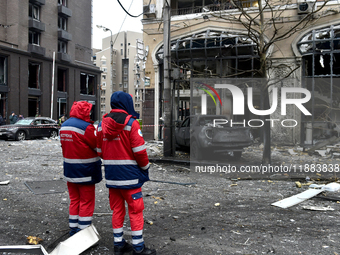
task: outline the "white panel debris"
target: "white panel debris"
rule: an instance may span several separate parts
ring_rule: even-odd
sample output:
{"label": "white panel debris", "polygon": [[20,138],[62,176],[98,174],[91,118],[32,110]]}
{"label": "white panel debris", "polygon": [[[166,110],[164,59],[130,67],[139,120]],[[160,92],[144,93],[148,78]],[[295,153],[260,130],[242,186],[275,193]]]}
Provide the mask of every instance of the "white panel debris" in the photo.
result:
{"label": "white panel debris", "polygon": [[300,203],[319,194],[320,193],[324,191],[320,189],[309,189],[305,191],[296,195],[290,197],[276,202],[270,205],[276,206],[282,208],[287,208]]}
{"label": "white panel debris", "polygon": [[334,182],[326,185],[319,185],[313,184],[308,187],[313,188],[317,188],[315,189],[309,189],[303,192],[293,196],[284,199],[271,204],[271,205],[276,206],[282,208],[287,208],[300,203],[319,194],[320,193],[326,191],[331,192],[335,192],[339,190],[340,188],[340,184]]}
{"label": "white panel debris", "polygon": [[43,246],[39,245],[22,245],[4,246],[0,246],[0,252],[22,253],[26,253],[44,255],[78,255],[92,246],[98,243],[100,237],[96,229],[92,224],[90,226],[77,233],[71,237],[64,241],[58,244],[58,245],[50,254],[46,252]]}

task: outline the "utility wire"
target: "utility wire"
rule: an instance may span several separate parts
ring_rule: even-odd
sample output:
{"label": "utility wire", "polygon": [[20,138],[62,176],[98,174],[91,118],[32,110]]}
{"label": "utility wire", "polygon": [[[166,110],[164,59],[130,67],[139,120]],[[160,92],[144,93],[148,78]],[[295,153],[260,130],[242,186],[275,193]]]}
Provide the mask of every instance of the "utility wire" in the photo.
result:
{"label": "utility wire", "polygon": [[[122,28],[127,16],[128,12],[126,12],[126,10],[122,7],[127,14],[126,14],[119,30],[113,43],[113,45],[114,45]],[[132,0],[129,7],[128,11],[129,11],[132,5],[134,0]],[[119,3],[121,5],[119,1],[120,0],[117,0]]]}
{"label": "utility wire", "polygon": [[[129,13],[130,7],[128,11],[126,11],[126,10],[122,4],[121,4],[120,0],[117,0],[117,1],[122,8],[126,13],[128,15],[132,17],[136,18],[144,14],[144,12],[143,12],[140,14],[136,16]],[[150,5],[151,1],[152,0],[150,0],[148,5]]]}

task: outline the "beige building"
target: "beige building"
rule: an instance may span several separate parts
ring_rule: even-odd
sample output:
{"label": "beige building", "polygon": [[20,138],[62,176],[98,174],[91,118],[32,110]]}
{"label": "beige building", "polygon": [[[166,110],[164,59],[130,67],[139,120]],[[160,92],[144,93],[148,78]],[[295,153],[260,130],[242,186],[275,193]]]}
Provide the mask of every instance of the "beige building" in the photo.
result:
{"label": "beige building", "polygon": [[137,39],[142,40],[142,33],[129,31],[125,31],[112,35],[113,48],[113,52],[112,54],[113,58],[111,67],[111,36],[107,37],[102,40],[102,50],[97,51],[95,55],[95,65],[99,67],[102,71],[101,80],[101,89],[100,93],[101,107],[101,116],[107,113],[111,110],[110,103],[110,98],[113,92],[118,91],[123,91],[133,95],[136,113],[137,112],[141,114],[141,103],[138,98],[135,97],[136,93],[135,88],[135,60],[137,53]]}
{"label": "beige building", "polygon": [[[289,109],[285,116],[280,115],[280,111],[271,114],[271,119],[294,119],[298,124],[293,128],[284,128],[280,125],[273,126],[272,139],[274,143],[287,144],[312,144],[319,140],[338,134],[339,120],[340,86],[336,79],[340,77],[340,26],[339,3],[335,1],[322,2],[304,1],[289,3],[270,1],[273,7],[264,9],[264,21],[267,27],[264,31],[264,40],[268,43],[275,34],[283,34],[283,40],[276,40],[267,51],[268,68],[266,73],[270,79],[290,78],[270,88],[270,96],[283,87],[306,88],[311,94],[311,98],[304,106],[312,115],[306,116],[297,109]],[[225,83],[231,78],[253,79],[259,77],[254,70],[259,69],[258,49],[253,37],[245,27],[234,19],[242,12],[228,1],[198,0],[171,0],[171,43],[172,80],[175,87],[175,119],[180,119],[189,114],[200,114],[200,108],[194,98],[195,92],[198,97],[203,93],[200,89],[200,84],[210,84]],[[143,124],[151,125],[143,130],[145,139],[160,139],[160,120],[162,116],[163,56],[163,0],[152,0],[149,6],[149,0],[144,0],[143,33],[144,44],[150,48],[146,64],[145,74],[150,77],[150,87],[146,89],[146,96],[143,111],[144,115]],[[225,114],[229,119],[241,118],[232,114],[233,101],[231,95],[226,93],[222,95],[224,105],[210,114]],[[241,1],[237,3],[250,19],[258,14],[259,1]],[[261,93],[254,89],[254,108],[261,104]],[[310,20],[303,26],[286,35],[284,33],[306,19]],[[243,117],[246,122],[257,117],[247,110]],[[293,97],[303,97],[300,93]],[[238,86],[244,91],[246,87]],[[313,12],[322,7],[321,11]],[[276,19],[271,19],[274,13]]]}

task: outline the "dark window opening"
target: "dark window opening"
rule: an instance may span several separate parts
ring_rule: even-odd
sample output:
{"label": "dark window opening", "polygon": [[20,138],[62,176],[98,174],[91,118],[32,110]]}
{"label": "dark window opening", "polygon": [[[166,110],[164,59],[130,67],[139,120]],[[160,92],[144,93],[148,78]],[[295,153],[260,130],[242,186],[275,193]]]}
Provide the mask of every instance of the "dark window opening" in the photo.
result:
{"label": "dark window opening", "polygon": [[28,117],[34,117],[40,115],[40,98],[38,97],[29,97],[28,100]]}
{"label": "dark window opening", "polygon": [[40,20],[40,7],[31,3],[29,5],[29,17],[36,20]]}
{"label": "dark window opening", "polygon": [[3,57],[0,57],[0,85],[7,85],[7,58]]}
{"label": "dark window opening", "polygon": [[66,1],[68,0],[58,0],[58,5],[62,5],[66,7],[67,6],[67,2]]}
{"label": "dark window opening", "polygon": [[4,122],[6,122],[6,115],[7,111],[6,107],[7,103],[7,93],[0,93],[0,115],[4,118]]}
{"label": "dark window opening", "polygon": [[315,64],[314,75],[326,75],[331,74],[330,57],[330,55],[328,54],[321,54],[319,55],[315,55],[314,60],[315,58]]}
{"label": "dark window opening", "polygon": [[40,33],[39,33],[35,31],[29,31],[29,43],[31,44],[40,45]]}
{"label": "dark window opening", "polygon": [[67,74],[67,70],[62,69],[58,69],[57,77],[58,81],[57,79],[58,87],[58,91],[65,92],[67,92],[67,87],[66,80]]}
{"label": "dark window opening", "polygon": [[67,19],[63,17],[58,17],[58,28],[66,31],[67,29]]}
{"label": "dark window opening", "polygon": [[93,75],[82,73],[81,72],[80,83],[80,93],[86,95],[95,95],[95,76]]}
{"label": "dark window opening", "polygon": [[30,63],[29,64],[28,84],[29,89],[30,88],[39,89],[40,87],[40,64]]}
{"label": "dark window opening", "polygon": [[63,53],[67,53],[67,42],[62,41],[58,41],[58,52]]}

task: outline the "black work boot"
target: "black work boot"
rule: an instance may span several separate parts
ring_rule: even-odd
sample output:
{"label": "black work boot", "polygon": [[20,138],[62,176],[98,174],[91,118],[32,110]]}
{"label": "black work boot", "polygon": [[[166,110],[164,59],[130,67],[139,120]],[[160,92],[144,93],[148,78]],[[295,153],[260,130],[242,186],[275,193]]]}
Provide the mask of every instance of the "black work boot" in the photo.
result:
{"label": "black work boot", "polygon": [[150,249],[144,246],[143,250],[139,251],[138,252],[134,250],[133,253],[133,255],[156,255],[156,250],[154,249]]}
{"label": "black work boot", "polygon": [[125,253],[132,251],[133,249],[132,245],[126,242],[124,245],[125,246],[114,246],[114,255],[123,255]]}

